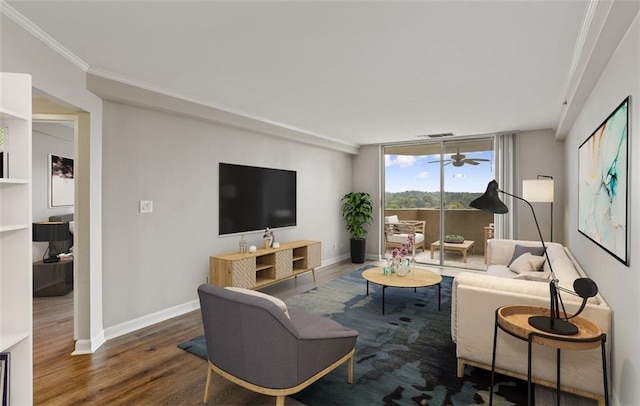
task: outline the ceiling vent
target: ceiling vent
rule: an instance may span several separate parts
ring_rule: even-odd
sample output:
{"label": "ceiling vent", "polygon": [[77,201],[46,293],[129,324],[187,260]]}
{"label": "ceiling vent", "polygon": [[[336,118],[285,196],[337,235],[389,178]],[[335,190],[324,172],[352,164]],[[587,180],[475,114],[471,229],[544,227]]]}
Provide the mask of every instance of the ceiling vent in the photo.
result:
{"label": "ceiling vent", "polygon": [[441,133],[437,134],[419,135],[416,137],[421,138],[436,138],[449,137],[455,135],[452,133]]}

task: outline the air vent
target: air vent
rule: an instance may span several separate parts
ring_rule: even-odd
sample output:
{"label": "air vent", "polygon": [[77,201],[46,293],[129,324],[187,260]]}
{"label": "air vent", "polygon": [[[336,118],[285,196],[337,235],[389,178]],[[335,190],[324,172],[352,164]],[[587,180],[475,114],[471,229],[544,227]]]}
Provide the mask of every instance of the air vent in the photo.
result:
{"label": "air vent", "polygon": [[452,133],[440,133],[438,134],[419,135],[415,137],[422,138],[436,138],[449,137],[455,135]]}

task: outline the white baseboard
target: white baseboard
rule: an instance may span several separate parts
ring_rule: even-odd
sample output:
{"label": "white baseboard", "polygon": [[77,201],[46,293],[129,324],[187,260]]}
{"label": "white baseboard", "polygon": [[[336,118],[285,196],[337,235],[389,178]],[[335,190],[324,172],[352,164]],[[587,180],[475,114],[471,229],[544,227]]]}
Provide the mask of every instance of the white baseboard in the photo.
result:
{"label": "white baseboard", "polygon": [[75,349],[71,355],[81,355],[92,354],[106,342],[104,331],[103,331],[98,334],[99,335],[89,340],[77,340],[75,344]]}
{"label": "white baseboard", "polygon": [[148,315],[113,326],[105,329],[104,333],[106,340],[109,340],[155,324],[190,312],[200,308],[199,300],[196,299],[192,301],[153,313]]}
{"label": "white baseboard", "polygon": [[343,261],[350,258],[350,254],[346,253],[348,254],[343,254],[339,256],[323,260],[321,266],[317,269],[320,269]]}

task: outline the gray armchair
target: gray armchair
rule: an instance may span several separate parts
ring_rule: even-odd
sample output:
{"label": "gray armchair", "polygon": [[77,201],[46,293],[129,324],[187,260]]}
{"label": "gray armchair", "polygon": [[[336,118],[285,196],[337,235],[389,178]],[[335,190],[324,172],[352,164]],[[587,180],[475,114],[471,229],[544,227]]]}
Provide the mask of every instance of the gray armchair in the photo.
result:
{"label": "gray armchair", "polygon": [[348,364],[348,383],[353,382],[353,358],[358,331],[349,329],[330,319],[294,309],[287,309],[287,314],[272,301],[266,298],[203,283],[198,289],[208,355],[208,371],[204,399],[206,404],[212,376],[216,373],[235,383],[255,392],[277,397],[275,405],[283,405],[286,396],[300,391],[345,362]]}

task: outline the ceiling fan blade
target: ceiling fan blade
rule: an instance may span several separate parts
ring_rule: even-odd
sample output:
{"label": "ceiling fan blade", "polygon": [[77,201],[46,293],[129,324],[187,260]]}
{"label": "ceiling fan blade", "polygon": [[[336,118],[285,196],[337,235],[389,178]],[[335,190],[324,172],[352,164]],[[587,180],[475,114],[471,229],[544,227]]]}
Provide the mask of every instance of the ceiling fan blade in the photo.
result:
{"label": "ceiling fan blade", "polygon": [[430,161],[426,163],[434,163],[447,162],[451,162],[451,160],[450,159],[446,159],[444,160],[440,161],[442,160]]}
{"label": "ceiling fan blade", "polygon": [[465,159],[463,163],[466,164],[475,165],[473,166],[478,165],[479,165],[479,162],[477,162],[474,160]]}
{"label": "ceiling fan blade", "polygon": [[474,158],[468,158],[475,161],[490,161],[490,159]]}

